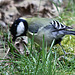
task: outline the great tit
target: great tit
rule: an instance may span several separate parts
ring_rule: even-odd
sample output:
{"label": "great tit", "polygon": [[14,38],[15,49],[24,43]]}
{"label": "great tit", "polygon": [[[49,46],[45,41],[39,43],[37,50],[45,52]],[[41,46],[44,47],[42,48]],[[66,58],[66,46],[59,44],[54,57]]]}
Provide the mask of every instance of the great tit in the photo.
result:
{"label": "great tit", "polygon": [[43,34],[44,36],[45,45],[46,43],[48,47],[49,46],[50,46],[54,38],[55,40],[55,41],[54,45],[59,44],[61,45],[62,38],[66,35],[75,35],[75,31],[70,30],[72,29],[72,28],[68,26],[64,25],[58,21],[54,19],[44,18],[26,18],[28,19],[24,18],[17,18],[19,19],[15,20],[10,29],[10,31],[13,36],[13,38],[14,42],[16,38],[20,36],[29,36],[27,37],[32,38],[32,37],[34,33],[34,41],[40,45],[41,46],[42,46]]}

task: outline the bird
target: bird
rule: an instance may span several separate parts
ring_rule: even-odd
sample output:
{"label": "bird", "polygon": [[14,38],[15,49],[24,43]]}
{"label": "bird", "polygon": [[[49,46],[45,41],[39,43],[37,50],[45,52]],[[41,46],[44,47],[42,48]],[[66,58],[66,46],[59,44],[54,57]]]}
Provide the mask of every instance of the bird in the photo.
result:
{"label": "bird", "polygon": [[35,42],[41,46],[42,46],[43,37],[44,35],[44,41],[46,46],[46,43],[48,47],[49,46],[51,45],[53,40],[55,39],[54,45],[59,44],[62,48],[64,53],[66,54],[66,53],[61,44],[61,42],[64,36],[67,35],[74,35],[75,37],[75,31],[71,30],[74,28],[65,25],[59,22],[58,20],[50,18],[36,18],[38,17],[31,18],[27,18],[21,17],[15,20],[10,28],[10,31],[13,36],[13,41],[15,41],[17,37],[24,36],[29,36],[27,37],[32,38],[33,34],[34,36],[34,42]]}

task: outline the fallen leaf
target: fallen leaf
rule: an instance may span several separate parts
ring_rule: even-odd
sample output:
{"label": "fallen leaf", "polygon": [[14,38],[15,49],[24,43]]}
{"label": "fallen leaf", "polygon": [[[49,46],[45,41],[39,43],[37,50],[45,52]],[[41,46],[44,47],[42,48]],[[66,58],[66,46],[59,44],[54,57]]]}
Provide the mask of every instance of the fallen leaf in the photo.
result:
{"label": "fallen leaf", "polygon": [[0,26],[1,26],[5,28],[7,27],[6,23],[1,20],[0,21]]}

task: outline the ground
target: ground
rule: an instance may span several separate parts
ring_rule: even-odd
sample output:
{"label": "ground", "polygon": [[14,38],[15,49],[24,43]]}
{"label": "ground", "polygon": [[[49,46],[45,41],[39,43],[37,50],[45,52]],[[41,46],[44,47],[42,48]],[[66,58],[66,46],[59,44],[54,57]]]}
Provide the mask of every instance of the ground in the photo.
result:
{"label": "ground", "polygon": [[20,74],[27,75],[61,75],[75,75],[75,36],[67,35],[66,35],[61,43],[62,43],[63,47],[64,48],[66,52],[71,53],[65,56],[63,52],[62,53],[62,48],[58,45],[54,46],[54,47],[52,46],[49,48],[48,49],[43,46],[41,51],[39,50],[39,46],[37,45],[35,45],[34,41],[30,39],[27,39],[27,37],[19,38],[14,42],[12,41],[12,37],[9,30],[10,28],[10,27],[14,21],[16,19],[23,16],[24,17],[37,17],[54,18],[58,18],[59,20],[59,21],[68,26],[70,26],[74,28],[73,30],[75,30],[75,6],[73,0],[71,1],[66,0],[66,3],[65,0],[59,0],[59,3],[58,0],[53,0],[53,2],[50,0],[1,0],[0,3],[0,40],[0,74],[3,75],[7,75],[5,74],[11,75],[15,75],[17,74],[22,75]]}

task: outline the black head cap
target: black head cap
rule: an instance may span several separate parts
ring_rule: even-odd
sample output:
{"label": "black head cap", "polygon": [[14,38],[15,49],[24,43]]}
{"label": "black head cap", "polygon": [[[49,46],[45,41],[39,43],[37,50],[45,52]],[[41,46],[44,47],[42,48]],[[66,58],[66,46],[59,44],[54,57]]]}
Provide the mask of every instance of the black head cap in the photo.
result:
{"label": "black head cap", "polygon": [[26,20],[22,19],[18,18],[20,19],[15,20],[11,27],[10,26],[10,31],[13,36],[13,40],[14,42],[16,38],[20,36],[26,36],[26,35],[28,28],[28,24]]}

